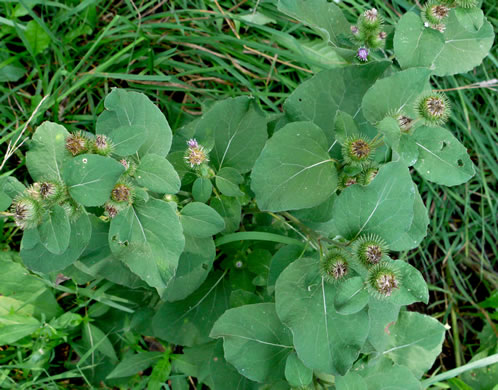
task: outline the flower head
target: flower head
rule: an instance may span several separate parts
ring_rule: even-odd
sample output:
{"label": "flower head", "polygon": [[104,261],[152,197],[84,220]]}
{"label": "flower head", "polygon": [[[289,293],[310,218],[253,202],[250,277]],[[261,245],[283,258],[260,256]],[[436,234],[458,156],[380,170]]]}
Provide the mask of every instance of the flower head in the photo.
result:
{"label": "flower head", "polygon": [[126,183],[117,183],[111,192],[111,199],[116,202],[132,202],[133,198],[133,192],[131,186]]}
{"label": "flower head", "polygon": [[88,151],[88,139],[79,132],[71,134],[66,138],[65,145],[66,149],[74,156],[84,153]]}
{"label": "flower head", "polygon": [[342,153],[344,160],[347,164],[356,165],[363,165],[368,164],[371,160],[373,156],[374,151],[373,146],[370,140],[360,135],[355,135],[347,138],[343,145],[342,149]]}
{"label": "flower head", "polygon": [[379,170],[377,166],[373,165],[372,165],[365,167],[361,175],[361,184],[363,185],[367,185],[371,183],[378,173]]}
{"label": "flower head", "polygon": [[381,262],[369,269],[367,277],[367,289],[375,297],[380,299],[390,297],[394,291],[400,287],[400,278],[398,273],[390,263],[386,262]]}
{"label": "flower head", "polygon": [[382,25],[383,21],[378,13],[377,9],[373,8],[365,11],[358,19],[358,23],[360,30],[373,32],[377,30]]}
{"label": "flower head", "polygon": [[109,202],[105,204],[105,211],[106,213],[111,219],[115,217],[119,212],[118,208],[113,204]]}
{"label": "flower head", "polygon": [[110,139],[105,135],[99,134],[100,135],[96,135],[94,142],[93,148],[96,154],[107,156],[112,152],[113,146],[113,145]]}
{"label": "flower head", "polygon": [[388,254],[388,247],[386,242],[380,237],[374,234],[370,234],[361,236],[353,243],[353,253],[355,258],[363,264],[368,267],[377,264],[381,261],[384,256]]}
{"label": "flower head", "polygon": [[339,176],[338,184],[338,188],[341,190],[345,190],[344,189],[358,183],[358,177],[349,175],[344,172]]}
{"label": "flower head", "polygon": [[11,211],[13,214],[16,225],[22,229],[29,229],[38,226],[41,221],[42,210],[38,201],[28,196],[24,195],[15,199],[11,207]]}
{"label": "flower head", "polygon": [[368,58],[369,52],[367,48],[363,47],[362,47],[358,49],[357,54],[356,56],[359,60],[364,62],[368,60]]}
{"label": "flower head", "polygon": [[442,124],[446,122],[450,114],[450,106],[449,101],[445,95],[441,93],[438,92],[425,95],[418,99],[416,106],[417,111],[420,117],[425,120],[428,125],[438,125]]}
{"label": "flower head", "polygon": [[186,161],[190,166],[192,168],[196,168],[200,166],[200,165],[209,161],[207,154],[203,146],[199,144],[195,139],[191,139],[187,141],[188,148],[184,157]]}
{"label": "flower head", "polygon": [[347,254],[345,251],[338,249],[332,249],[327,256],[322,259],[320,263],[320,272],[325,281],[333,283],[342,280],[347,276],[349,269],[347,258]]}

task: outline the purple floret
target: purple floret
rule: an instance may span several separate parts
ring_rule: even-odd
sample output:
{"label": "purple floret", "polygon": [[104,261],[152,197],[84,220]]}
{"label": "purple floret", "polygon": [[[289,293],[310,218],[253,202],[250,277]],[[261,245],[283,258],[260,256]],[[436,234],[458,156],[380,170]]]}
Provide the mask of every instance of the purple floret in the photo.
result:
{"label": "purple floret", "polygon": [[361,47],[363,48],[359,48],[357,52],[357,58],[361,61],[367,61],[369,53],[368,49]]}

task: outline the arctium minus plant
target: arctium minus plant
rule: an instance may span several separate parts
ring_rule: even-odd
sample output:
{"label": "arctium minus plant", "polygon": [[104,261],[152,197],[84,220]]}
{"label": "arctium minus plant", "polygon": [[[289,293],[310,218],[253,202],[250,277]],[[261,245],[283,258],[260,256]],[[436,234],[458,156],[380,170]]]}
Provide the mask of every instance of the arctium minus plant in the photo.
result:
{"label": "arctium minus plant", "polygon": [[117,340],[92,344],[96,370],[85,369],[86,378],[93,386],[128,387],[122,367],[138,367],[142,373],[153,366],[151,377],[172,369],[172,385],[189,377],[196,386],[213,390],[366,389],[423,389],[425,378],[441,351],[447,327],[436,319],[413,311],[429,301],[429,290],[421,272],[407,261],[407,252],[420,246],[426,235],[430,217],[417,183],[457,186],[468,182],[475,174],[475,165],[454,131],[449,97],[435,85],[436,78],[471,71],[488,54],[495,33],[474,0],[430,1],[420,7],[413,6],[391,26],[378,8],[364,9],[349,21],[336,4],[323,0],[279,0],[279,10],[315,31],[342,66],[314,61],[313,76],[297,85],[281,106],[272,107],[247,94],[205,104],[203,115],[172,120],[183,125],[172,130],[164,114],[144,93],[115,88],[105,97],[95,126],[43,122],[34,133],[25,157],[30,179],[28,187],[13,178],[2,180],[1,195],[11,203],[6,209],[12,226],[24,231],[19,254],[24,264],[51,283],[61,274],[86,290],[105,280],[100,299],[107,304],[95,322],[87,322],[82,344],[93,335],[105,335],[107,321],[119,321],[145,337],[132,341],[135,349],[122,351]]}

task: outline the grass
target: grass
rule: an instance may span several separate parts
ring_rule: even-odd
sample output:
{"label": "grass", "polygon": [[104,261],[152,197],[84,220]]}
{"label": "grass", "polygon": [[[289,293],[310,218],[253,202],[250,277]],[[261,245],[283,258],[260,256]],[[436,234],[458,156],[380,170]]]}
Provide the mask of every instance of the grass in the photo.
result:
{"label": "grass", "polygon": [[[93,129],[97,115],[103,110],[102,99],[114,86],[134,88],[146,93],[161,107],[174,130],[202,113],[202,106],[216,99],[232,96],[249,95],[256,97],[268,112],[279,113],[285,99],[299,83],[326,66],[314,56],[304,55],[289,38],[287,32],[303,41],[315,38],[311,30],[284,17],[276,9],[274,1],[230,0],[119,1],[103,2],[98,0],[49,2],[22,13],[20,6],[27,1],[1,3],[0,34],[2,40],[0,62],[21,67],[22,76],[19,80],[0,83],[0,155],[6,154],[8,143],[19,137],[19,142],[30,136],[37,125],[46,119],[62,123],[69,129]],[[430,285],[431,295],[430,305],[417,307],[451,326],[436,372],[462,366],[474,356],[479,346],[478,334],[487,322],[496,334],[497,306],[481,304],[498,288],[497,263],[497,179],[498,175],[496,118],[497,114],[496,86],[478,84],[496,79],[498,62],[494,52],[478,67],[471,72],[453,77],[433,79],[434,87],[446,92],[452,103],[453,112],[449,126],[453,133],[468,149],[477,168],[476,176],[465,185],[446,189],[417,177],[422,196],[430,212],[429,234],[418,249],[400,255],[422,270]],[[376,6],[389,21],[395,20],[397,14],[413,7],[412,2],[403,0],[389,2],[375,1],[344,1],[339,4],[352,21],[364,7]],[[25,177],[23,146],[7,161],[0,175],[12,174],[19,178]],[[13,225],[0,220],[0,225],[4,224],[0,244],[4,248],[18,249],[21,234]],[[27,33],[29,20],[35,20],[43,32],[44,40],[30,45]],[[497,3],[493,0],[485,0],[483,9],[495,28],[498,23]],[[330,63],[337,61],[326,48],[309,42],[306,46],[310,52],[319,53]],[[263,14],[273,22],[263,25],[246,22],[255,9],[257,15]]]}

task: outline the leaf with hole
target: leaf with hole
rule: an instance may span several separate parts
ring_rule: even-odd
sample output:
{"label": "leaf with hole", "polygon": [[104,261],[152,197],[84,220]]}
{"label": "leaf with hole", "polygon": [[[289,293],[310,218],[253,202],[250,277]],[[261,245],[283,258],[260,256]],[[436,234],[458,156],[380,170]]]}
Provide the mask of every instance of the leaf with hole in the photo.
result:
{"label": "leaf with hole", "polygon": [[447,186],[455,186],[466,182],[475,175],[475,170],[474,165],[469,156],[465,147],[446,129],[439,127],[433,127],[421,126],[416,129],[413,135],[415,143],[419,149],[419,157],[417,163],[413,166],[421,176],[430,181]]}

